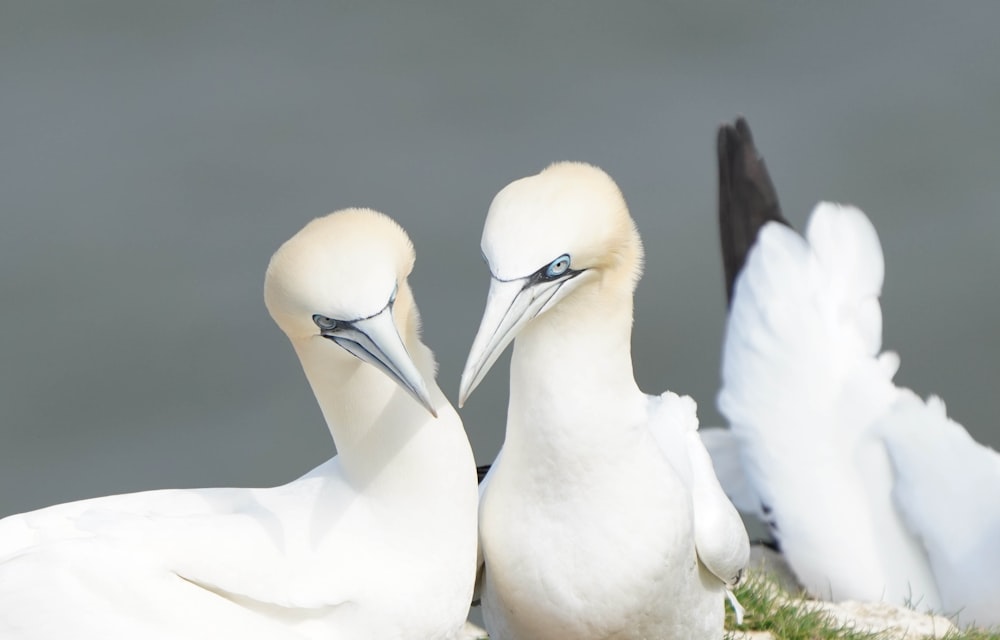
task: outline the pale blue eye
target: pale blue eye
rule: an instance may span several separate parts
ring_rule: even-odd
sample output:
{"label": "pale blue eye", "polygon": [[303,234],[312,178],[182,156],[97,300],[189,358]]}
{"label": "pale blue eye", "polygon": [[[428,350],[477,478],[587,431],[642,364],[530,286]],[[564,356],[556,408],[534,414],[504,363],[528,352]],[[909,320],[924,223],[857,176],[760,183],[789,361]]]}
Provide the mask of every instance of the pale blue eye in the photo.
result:
{"label": "pale blue eye", "polygon": [[570,263],[570,257],[568,254],[564,254],[553,261],[546,269],[545,273],[547,277],[552,278],[557,277],[565,273],[569,269]]}
{"label": "pale blue eye", "polygon": [[337,329],[339,324],[337,320],[318,314],[314,314],[312,317],[315,324],[323,331],[332,331]]}

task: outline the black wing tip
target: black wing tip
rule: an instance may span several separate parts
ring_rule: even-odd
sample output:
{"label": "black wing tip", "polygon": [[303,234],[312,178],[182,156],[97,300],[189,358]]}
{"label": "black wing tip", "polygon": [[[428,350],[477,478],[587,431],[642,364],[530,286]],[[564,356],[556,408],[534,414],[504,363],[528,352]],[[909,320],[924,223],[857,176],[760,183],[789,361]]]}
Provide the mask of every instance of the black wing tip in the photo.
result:
{"label": "black wing tip", "polygon": [[723,123],[718,127],[717,136],[717,150],[720,163],[724,160],[731,164],[734,158],[742,154],[755,156],[759,158],[751,130],[747,121],[744,116],[738,116],[733,123]]}
{"label": "black wing tip", "polygon": [[[720,188],[724,186],[729,190],[724,195],[731,196],[739,196],[747,194],[733,193],[733,190],[748,186],[756,187],[756,190],[777,205],[777,197],[763,159],[756,146],[752,132],[746,119],[739,115],[732,124],[726,123],[719,126],[717,141],[717,155],[720,171]],[[722,184],[722,177],[728,178],[725,185]],[[734,178],[741,183],[733,183]]]}
{"label": "black wing tip", "polygon": [[754,146],[753,136],[748,123],[745,117],[741,115],[737,117],[734,124],[734,128],[750,147]]}
{"label": "black wing tip", "polygon": [[720,239],[726,284],[727,304],[731,304],[737,277],[760,230],[767,222],[775,221],[790,227],[787,220],[782,216],[776,191],[763,159],[756,147],[751,129],[745,117],[739,115],[732,124],[726,123],[719,126],[717,138],[717,152],[719,176],[718,215],[719,219]]}

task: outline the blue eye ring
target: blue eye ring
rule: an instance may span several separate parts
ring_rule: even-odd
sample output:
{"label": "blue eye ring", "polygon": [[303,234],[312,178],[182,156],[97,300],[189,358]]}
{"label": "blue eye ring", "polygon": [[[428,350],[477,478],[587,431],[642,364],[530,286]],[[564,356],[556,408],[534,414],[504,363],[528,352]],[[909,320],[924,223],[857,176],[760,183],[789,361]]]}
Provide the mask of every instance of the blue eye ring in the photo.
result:
{"label": "blue eye ring", "polygon": [[571,259],[569,254],[564,254],[552,261],[547,267],[545,271],[546,278],[555,278],[560,276],[567,272],[570,266]]}
{"label": "blue eye ring", "polygon": [[314,322],[321,331],[329,332],[338,329],[340,324],[337,320],[318,314],[314,314],[312,318]]}

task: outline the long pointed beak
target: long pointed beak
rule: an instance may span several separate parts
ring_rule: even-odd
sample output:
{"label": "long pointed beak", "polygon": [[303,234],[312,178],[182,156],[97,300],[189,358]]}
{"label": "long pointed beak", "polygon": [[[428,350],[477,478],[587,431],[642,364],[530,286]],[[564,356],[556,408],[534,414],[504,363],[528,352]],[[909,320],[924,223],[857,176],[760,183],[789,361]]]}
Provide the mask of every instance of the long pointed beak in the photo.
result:
{"label": "long pointed beak", "polygon": [[343,348],[362,360],[376,367],[396,382],[436,418],[437,413],[433,405],[425,382],[408,353],[396,328],[393,318],[391,305],[387,305],[385,309],[374,316],[351,322],[351,328],[327,336]]}
{"label": "long pointed beak", "polygon": [[479,329],[472,346],[460,381],[459,407],[462,407],[473,391],[477,387],[504,350],[530,320],[537,316],[560,288],[564,280],[534,283],[527,278],[508,281],[502,281],[492,278],[486,305]]}

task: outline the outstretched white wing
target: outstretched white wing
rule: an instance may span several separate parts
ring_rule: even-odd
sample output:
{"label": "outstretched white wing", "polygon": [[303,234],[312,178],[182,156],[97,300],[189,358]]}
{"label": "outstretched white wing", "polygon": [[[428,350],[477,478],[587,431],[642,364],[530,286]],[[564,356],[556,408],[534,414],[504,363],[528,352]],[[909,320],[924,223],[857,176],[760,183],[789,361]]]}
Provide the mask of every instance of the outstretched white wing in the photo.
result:
{"label": "outstretched white wing", "polygon": [[881,354],[881,312],[878,300],[883,278],[883,258],[877,234],[863,212],[852,207],[822,203],[814,210],[805,239],[789,228],[772,222],[763,227],[736,284],[724,343],[720,405],[740,446],[746,473],[760,499],[769,526],[801,583],[814,595],[834,599],[921,601],[925,606],[938,607],[938,596],[923,550],[891,505],[892,474],[882,442],[873,434],[872,425],[888,412],[901,392],[891,383],[898,361],[893,354]]}

